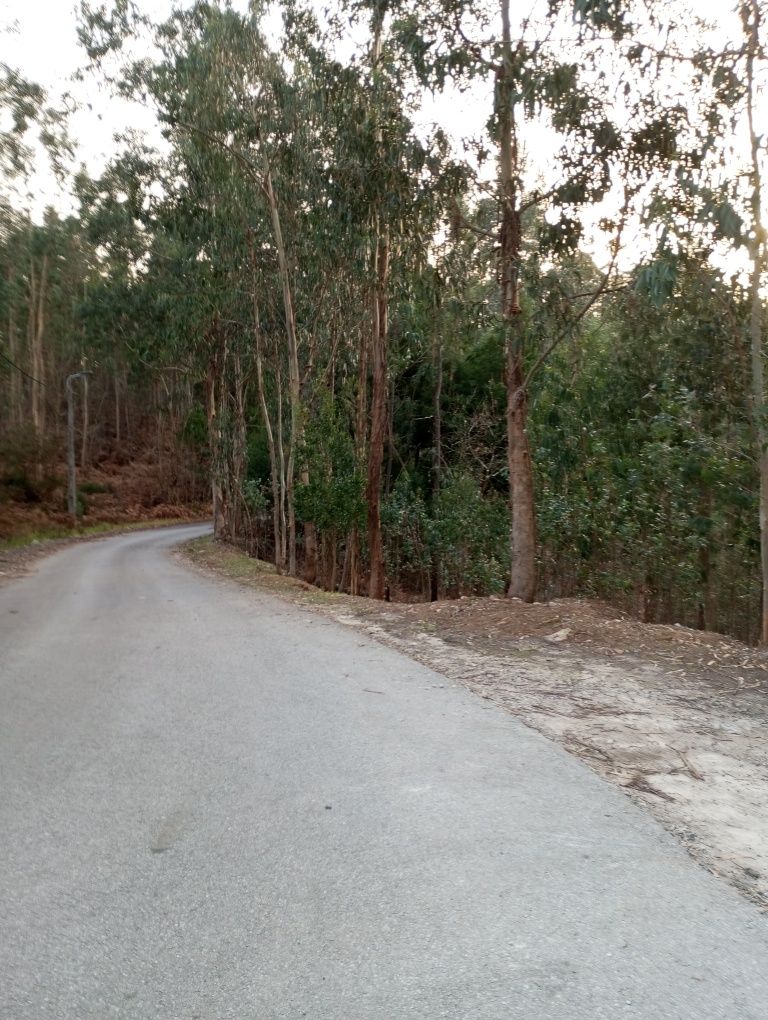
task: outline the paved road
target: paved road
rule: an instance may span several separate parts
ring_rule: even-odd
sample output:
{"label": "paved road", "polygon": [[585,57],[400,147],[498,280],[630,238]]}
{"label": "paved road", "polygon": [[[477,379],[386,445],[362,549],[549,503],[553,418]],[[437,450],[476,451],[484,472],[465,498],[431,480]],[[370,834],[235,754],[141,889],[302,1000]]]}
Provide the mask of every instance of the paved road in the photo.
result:
{"label": "paved road", "polygon": [[574,760],[491,705],[354,632],[280,602],[198,575],[175,560],[167,550],[196,530],[176,528],[70,547],[41,563],[34,575],[0,588],[0,1017],[14,1020],[297,1018],[352,1020],[447,1017],[465,1020],[666,1020],[764,1020],[768,1014],[768,922],[758,911],[698,867],[648,818]]}

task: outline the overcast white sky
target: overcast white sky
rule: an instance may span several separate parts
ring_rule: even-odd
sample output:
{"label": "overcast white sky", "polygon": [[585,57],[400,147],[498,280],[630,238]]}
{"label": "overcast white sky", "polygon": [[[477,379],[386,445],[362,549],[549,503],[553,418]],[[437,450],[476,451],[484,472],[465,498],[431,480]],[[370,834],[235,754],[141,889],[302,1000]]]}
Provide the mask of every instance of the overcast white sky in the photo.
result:
{"label": "overcast white sky", "polygon": [[[48,90],[52,103],[64,92],[71,91],[82,106],[72,120],[70,130],[78,145],[78,162],[84,162],[90,174],[97,174],[115,149],[113,135],[130,127],[152,132],[154,121],[150,111],[118,100],[98,88],[92,79],[85,85],[72,82],[71,78],[84,61],[76,36],[76,0],[0,0],[0,61],[17,68],[28,78],[41,84]],[[482,89],[471,94],[426,98],[419,119],[423,125],[436,121],[457,137],[481,134],[489,113],[489,98]],[[718,42],[738,34],[739,26],[730,0],[693,0],[697,13],[718,25]],[[33,182],[29,209],[39,219],[46,204],[54,204],[63,211],[72,210],[71,200],[59,191],[50,174],[41,174]],[[546,135],[540,132],[528,138],[529,148],[534,149],[532,160],[543,166],[553,145]],[[163,19],[178,2],[173,0],[139,0],[139,5],[156,20]],[[233,0],[233,6],[245,11],[249,0]]]}
{"label": "overcast white sky", "polygon": [[[100,91],[92,79],[85,85],[71,82],[73,74],[80,69],[83,59],[76,32],[76,3],[71,0],[0,0],[0,61],[19,69],[24,76],[47,88],[52,102],[61,94],[71,92],[82,106],[71,120],[70,132],[78,146],[78,159],[84,163],[91,174],[97,174],[115,149],[113,135],[129,127],[153,132],[154,120],[149,110],[116,99],[105,91]],[[437,121],[454,131],[460,124],[462,133],[473,134],[481,132],[489,111],[483,99],[476,94],[463,97],[461,110],[457,111],[455,101],[441,97],[426,97],[421,119],[425,125]],[[69,205],[66,195],[61,193],[49,174],[43,173],[33,181],[36,197],[32,204],[33,215],[39,216],[47,203],[66,209]],[[167,17],[174,6],[179,6],[179,0],[139,0],[139,6],[157,20]],[[232,0],[232,6],[243,11],[248,8],[248,0]]]}

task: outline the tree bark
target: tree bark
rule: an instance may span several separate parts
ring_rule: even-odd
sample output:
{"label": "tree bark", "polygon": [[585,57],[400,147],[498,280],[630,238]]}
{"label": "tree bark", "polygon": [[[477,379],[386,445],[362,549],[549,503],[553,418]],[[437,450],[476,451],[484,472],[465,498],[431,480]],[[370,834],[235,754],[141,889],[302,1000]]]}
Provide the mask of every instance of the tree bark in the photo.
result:
{"label": "tree bark", "polygon": [[[389,265],[390,255],[388,230],[381,222],[381,212],[378,201],[373,220],[373,289],[371,367],[372,380],[370,437],[368,446],[367,519],[369,565],[369,597],[383,600],[385,592],[385,579],[381,522],[381,484],[387,426],[387,366]],[[385,4],[378,4],[374,11],[372,30],[371,64],[374,87],[376,73],[383,53],[383,24]],[[377,149],[381,149],[383,135],[380,123],[376,131]]]}
{"label": "tree bark", "polygon": [[[716,605],[712,594],[711,543],[709,529],[702,538],[698,553],[700,589],[700,595],[697,614],[697,623],[698,629],[708,631],[715,630],[717,623]],[[699,517],[703,520],[710,520],[712,511],[712,493],[710,488],[702,482],[700,486]]]}
{"label": "tree bark", "polygon": [[[43,254],[39,277],[36,281],[33,261],[30,268],[30,324],[29,333],[31,353],[32,399],[31,405],[33,425],[40,443],[45,436],[46,426],[44,338],[45,324],[45,299],[47,282],[48,256]],[[41,470],[42,465],[38,463],[38,469]]]}
{"label": "tree bark", "polygon": [[89,451],[89,389],[88,376],[83,374],[82,381],[82,425],[81,448],[81,468],[86,469],[88,465]]}
{"label": "tree bark", "polygon": [[7,283],[9,296],[8,311],[8,338],[10,359],[16,367],[11,371],[9,399],[10,405],[10,424],[15,428],[20,428],[23,419],[22,404],[22,376],[18,368],[20,364],[20,355],[17,334],[14,303],[11,294],[13,277],[10,266],[7,275]]}
{"label": "tree bark", "polygon": [[[434,507],[439,497],[442,481],[442,395],[443,373],[443,351],[441,327],[442,319],[438,315],[438,328],[435,334],[433,345],[434,388],[433,399],[433,464],[432,495]],[[430,601],[434,602],[438,600],[440,592],[440,559],[437,550],[433,549],[430,568]]]}
{"label": "tree bark", "polygon": [[216,346],[212,355],[207,376],[207,412],[211,466],[211,487],[214,537],[221,539],[227,536],[227,512],[225,494],[222,482],[221,457],[222,438],[221,431],[221,412],[219,396],[221,364],[221,353],[218,348],[218,339],[215,340]]}
{"label": "tree bark", "polygon": [[751,407],[756,442],[759,477],[759,520],[762,598],[760,631],[762,644],[768,644],[768,429],[764,369],[763,332],[763,301],[760,291],[765,260],[766,234],[762,218],[762,177],[760,143],[755,124],[756,85],[755,78],[755,61],[760,50],[761,4],[756,0],[751,0],[743,15],[747,37],[747,110],[752,162],[751,172],[752,182],[751,208],[753,236],[751,246],[752,268],[750,286],[750,340],[752,388]]}
{"label": "tree bark", "polygon": [[371,359],[372,377],[371,418],[370,438],[368,450],[367,506],[368,518],[368,547],[370,566],[369,597],[383,600],[385,592],[385,580],[380,506],[381,500],[381,482],[387,426],[387,367],[389,244],[387,232],[377,231],[374,268],[375,278]]}
{"label": "tree bark", "polygon": [[269,410],[266,398],[259,310],[254,284],[253,306],[257,383],[259,402],[266,434],[270,465],[270,477],[273,507],[273,532],[275,564],[280,574],[286,569],[283,554],[283,540],[281,528],[281,493],[278,476],[278,466],[275,442]]}
{"label": "tree bark", "polygon": [[535,600],[537,583],[536,560],[536,524],[533,477],[530,450],[526,427],[527,419],[527,396],[522,390],[523,382],[522,355],[509,344],[507,352],[507,385],[508,391],[507,422],[508,465],[510,485],[510,507],[511,519],[510,530],[511,572],[507,595],[529,603]]}
{"label": "tree bark", "polygon": [[[368,328],[362,327],[360,332],[356,418],[356,453],[359,466],[366,463],[368,395],[368,358],[370,334]],[[360,532],[357,526],[354,526],[349,536],[349,584],[350,594],[357,595],[360,589],[361,565]]]}
{"label": "tree bark", "polygon": [[276,385],[277,415],[277,447],[279,466],[280,494],[281,534],[281,560],[284,570],[288,560],[287,544],[288,540],[288,527],[286,509],[287,495],[286,468],[282,404],[282,373],[278,360],[277,364]]}
{"label": "tree bark", "polygon": [[231,533],[233,539],[237,539],[241,533],[243,517],[243,489],[245,478],[246,448],[247,444],[246,427],[246,384],[243,373],[240,351],[236,349],[233,355],[235,419],[234,441],[232,453],[232,473],[230,485],[231,501]]}
{"label": "tree bark", "polygon": [[68,506],[68,511],[72,519],[73,527],[77,527],[77,498],[76,475],[75,446],[75,412],[74,403],[73,380],[70,375],[66,381],[67,415],[67,466],[68,484],[67,488]]}
{"label": "tree bark", "polygon": [[[290,276],[282,231],[279,209],[269,166],[265,160],[264,190],[268,200],[278,260],[283,299],[288,351],[289,385],[291,416],[291,429],[289,442],[286,487],[288,515],[288,569],[291,576],[297,573],[296,545],[295,488],[296,460],[301,436],[301,386],[294,307]],[[304,552],[316,558],[316,546],[313,535],[305,536],[312,549]]]}
{"label": "tree bark", "polygon": [[512,59],[509,0],[501,0],[502,28],[502,64],[497,74],[496,97],[499,138],[499,184],[501,208],[499,271],[502,315],[504,324],[507,401],[506,417],[511,525],[510,530],[511,570],[507,596],[533,603],[536,593],[536,525],[533,477],[527,430],[528,405],[523,372],[523,327],[520,300],[520,272],[522,236],[519,153],[516,134],[515,103],[513,98]]}
{"label": "tree bark", "polygon": [[121,416],[120,393],[120,382],[119,369],[115,367],[113,380],[114,384],[115,430],[115,440],[118,445],[121,441]]}

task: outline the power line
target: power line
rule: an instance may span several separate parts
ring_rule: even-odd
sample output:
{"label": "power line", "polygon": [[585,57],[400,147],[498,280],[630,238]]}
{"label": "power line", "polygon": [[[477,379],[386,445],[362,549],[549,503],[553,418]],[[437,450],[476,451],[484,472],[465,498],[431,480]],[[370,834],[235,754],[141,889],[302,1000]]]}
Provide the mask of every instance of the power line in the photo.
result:
{"label": "power line", "polygon": [[39,385],[45,388],[46,384],[42,382],[27,372],[22,368],[13,362],[13,361],[0,351],[0,358],[13,368],[19,372],[24,376]]}

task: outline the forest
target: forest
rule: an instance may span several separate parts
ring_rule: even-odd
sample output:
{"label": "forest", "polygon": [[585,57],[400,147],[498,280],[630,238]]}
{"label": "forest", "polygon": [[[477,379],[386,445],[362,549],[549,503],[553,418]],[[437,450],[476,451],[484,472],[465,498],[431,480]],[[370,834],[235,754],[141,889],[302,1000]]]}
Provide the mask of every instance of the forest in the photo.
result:
{"label": "forest", "polygon": [[[757,642],[768,642],[768,436],[765,315],[766,3],[746,0],[729,11],[728,32],[700,21],[694,0],[543,0],[520,7],[507,0],[341,0],[325,11],[305,0],[177,3],[168,18],[153,20],[150,3],[113,0],[80,8],[81,82],[152,112],[158,135],[119,126],[109,163],[95,175],[79,159],[66,108],[11,62],[0,64],[0,506],[50,502],[64,512],[68,375],[75,397],[79,473],[109,458],[153,457],[162,498],[182,504],[210,500],[217,537],[325,589],[396,601],[496,594],[529,602],[574,595],[600,598],[648,622],[676,622]],[[33,215],[26,197],[34,165],[42,160],[70,191],[76,211]],[[424,107],[439,103],[454,114],[425,124]],[[463,114],[485,102],[480,120]]]}

